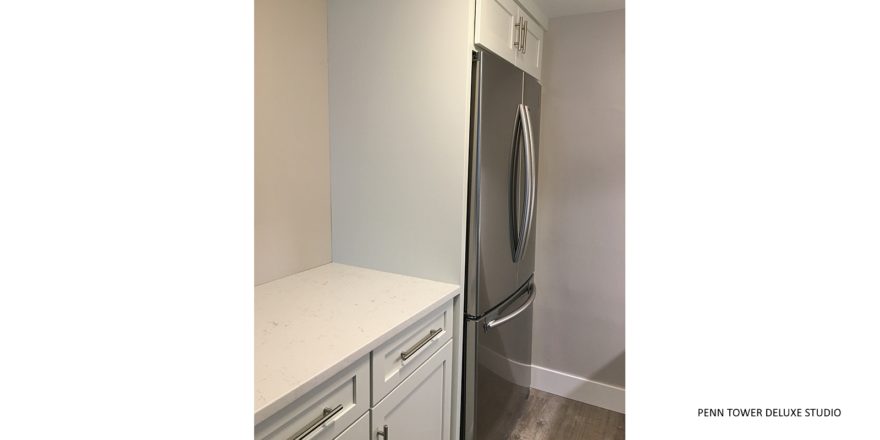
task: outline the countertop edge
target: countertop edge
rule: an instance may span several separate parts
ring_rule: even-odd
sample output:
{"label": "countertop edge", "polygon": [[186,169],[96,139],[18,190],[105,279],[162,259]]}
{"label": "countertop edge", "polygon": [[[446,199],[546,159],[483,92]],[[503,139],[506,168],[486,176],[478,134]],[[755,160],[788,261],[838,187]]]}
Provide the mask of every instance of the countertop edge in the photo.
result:
{"label": "countertop edge", "polygon": [[440,306],[462,293],[462,288],[458,286],[442,297],[406,319],[383,334],[369,342],[359,349],[348,355],[332,366],[318,374],[274,401],[267,404],[260,408],[255,410],[254,417],[255,426],[264,421],[291,403],[309,392],[326,380],[340,372],[390,339],[408,326],[429,314]]}

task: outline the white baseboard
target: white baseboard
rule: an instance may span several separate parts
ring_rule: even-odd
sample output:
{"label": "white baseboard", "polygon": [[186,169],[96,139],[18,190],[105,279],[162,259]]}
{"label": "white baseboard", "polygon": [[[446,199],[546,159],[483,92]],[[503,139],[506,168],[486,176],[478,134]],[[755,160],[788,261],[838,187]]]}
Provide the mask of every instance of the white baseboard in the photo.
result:
{"label": "white baseboard", "polygon": [[565,373],[536,365],[531,365],[531,387],[543,391],[620,413],[625,413],[625,389]]}
{"label": "white baseboard", "polygon": [[506,358],[485,347],[481,347],[480,354],[482,363],[504,379],[550,393],[620,413],[625,413],[625,389],[539,366],[520,363]]}

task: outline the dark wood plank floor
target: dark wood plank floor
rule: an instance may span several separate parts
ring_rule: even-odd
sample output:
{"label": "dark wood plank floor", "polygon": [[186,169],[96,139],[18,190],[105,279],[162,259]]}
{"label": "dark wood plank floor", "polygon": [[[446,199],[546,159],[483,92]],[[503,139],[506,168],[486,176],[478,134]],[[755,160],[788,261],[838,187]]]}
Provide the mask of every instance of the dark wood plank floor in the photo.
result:
{"label": "dark wood plank floor", "polygon": [[510,438],[516,440],[623,440],[625,436],[625,415],[534,389],[532,389],[525,408],[516,421],[516,425]]}

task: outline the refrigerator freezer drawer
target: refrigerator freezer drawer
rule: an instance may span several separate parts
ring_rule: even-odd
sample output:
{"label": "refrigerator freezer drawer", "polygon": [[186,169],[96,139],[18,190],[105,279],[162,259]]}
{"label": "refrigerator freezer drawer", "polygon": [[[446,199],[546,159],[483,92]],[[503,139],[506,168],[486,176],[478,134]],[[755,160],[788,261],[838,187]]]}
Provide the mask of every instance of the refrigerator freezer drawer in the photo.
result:
{"label": "refrigerator freezer drawer", "polygon": [[452,301],[450,301],[372,352],[372,402],[375,406],[393,389],[405,379],[442,346],[446,341],[451,339],[453,331]]}
{"label": "refrigerator freezer drawer", "polygon": [[465,320],[465,336],[464,401],[463,440],[508,440],[513,437],[511,432],[525,407],[525,401],[529,396],[531,381],[532,322],[533,318],[532,305],[538,291],[530,279],[527,285],[518,291],[513,298],[479,320]]}

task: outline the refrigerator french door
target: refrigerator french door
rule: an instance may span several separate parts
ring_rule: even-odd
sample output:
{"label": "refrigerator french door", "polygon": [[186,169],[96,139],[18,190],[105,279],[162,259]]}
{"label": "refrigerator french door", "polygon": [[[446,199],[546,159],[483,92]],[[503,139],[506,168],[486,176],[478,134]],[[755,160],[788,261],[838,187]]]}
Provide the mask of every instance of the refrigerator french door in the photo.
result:
{"label": "refrigerator french door", "polygon": [[465,297],[464,389],[462,407],[462,439],[467,440],[506,440],[529,395],[531,355],[532,305],[537,293],[533,279],[534,269],[535,216],[537,207],[537,164],[540,112],[541,86],[535,79],[501,58],[489,52],[477,51],[474,55],[472,75],[472,110],[469,182],[468,238]]}

